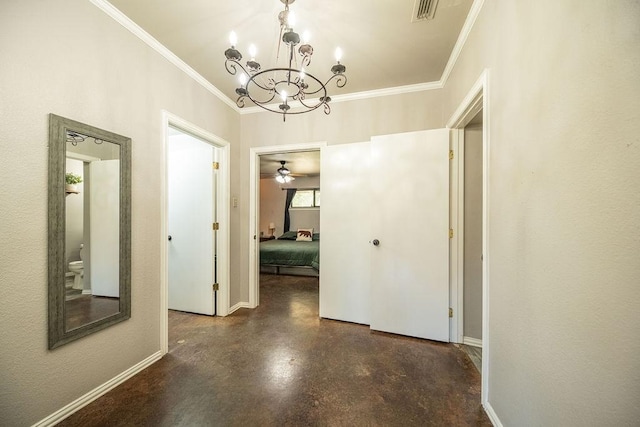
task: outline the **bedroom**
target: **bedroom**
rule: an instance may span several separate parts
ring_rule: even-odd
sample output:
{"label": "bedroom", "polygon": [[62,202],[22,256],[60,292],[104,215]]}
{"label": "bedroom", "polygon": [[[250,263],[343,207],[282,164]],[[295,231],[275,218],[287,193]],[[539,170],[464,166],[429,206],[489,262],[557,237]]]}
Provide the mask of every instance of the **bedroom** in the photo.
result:
{"label": "bedroom", "polygon": [[259,215],[258,224],[260,246],[260,274],[282,274],[312,276],[317,277],[319,268],[320,208],[320,151],[305,151],[292,153],[272,153],[260,155]]}

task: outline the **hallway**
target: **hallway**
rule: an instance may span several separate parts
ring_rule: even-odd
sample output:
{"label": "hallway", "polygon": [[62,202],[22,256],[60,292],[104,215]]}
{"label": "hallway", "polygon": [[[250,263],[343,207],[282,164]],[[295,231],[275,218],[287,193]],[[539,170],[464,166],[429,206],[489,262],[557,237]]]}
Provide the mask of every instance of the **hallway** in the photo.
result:
{"label": "hallway", "polygon": [[214,318],[179,312],[169,312],[169,353],[161,360],[59,424],[63,426],[144,425],[162,426],[265,425],[405,425],[491,426],[480,404],[480,375],[464,352],[455,346],[370,331],[369,327],[318,318],[318,278],[261,275],[261,305],[255,310],[242,309],[225,318]]}

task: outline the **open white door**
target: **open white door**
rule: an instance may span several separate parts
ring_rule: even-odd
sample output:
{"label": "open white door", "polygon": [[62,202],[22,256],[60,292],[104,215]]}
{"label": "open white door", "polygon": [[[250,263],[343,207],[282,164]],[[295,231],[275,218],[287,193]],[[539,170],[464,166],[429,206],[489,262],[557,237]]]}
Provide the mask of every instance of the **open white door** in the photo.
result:
{"label": "open white door", "polygon": [[449,342],[449,161],[449,131],[445,129],[373,137],[371,143],[372,197],[374,201],[372,216],[374,223],[372,238],[380,241],[372,252],[371,267],[372,329],[416,337]]}
{"label": "open white door", "polygon": [[370,248],[368,242],[370,238],[370,221],[372,213],[370,198],[369,164],[370,150],[370,143],[356,143],[328,146],[321,148],[321,175],[322,205],[320,217],[320,227],[322,234],[320,241],[321,260],[320,265],[319,312],[321,317],[370,325]]}
{"label": "open white door", "polygon": [[371,142],[330,146],[322,149],[321,168],[322,207],[321,212],[320,317],[367,324],[376,330],[441,341],[449,341],[449,219],[449,132],[445,129],[373,137]]}
{"label": "open white door", "polygon": [[120,160],[108,160],[94,161],[90,163],[89,193],[90,201],[90,275],[91,291],[93,296],[119,297],[119,253],[120,195],[119,191],[120,183]]}
{"label": "open white door", "polygon": [[214,307],[215,294],[212,287],[215,279],[214,248],[215,234],[213,230],[213,224],[215,220],[214,206],[215,194],[213,162],[215,148],[207,143],[185,134],[173,135],[168,138],[167,155],[168,181],[168,230],[170,238],[168,242],[168,305],[170,309],[209,315],[215,314]]}

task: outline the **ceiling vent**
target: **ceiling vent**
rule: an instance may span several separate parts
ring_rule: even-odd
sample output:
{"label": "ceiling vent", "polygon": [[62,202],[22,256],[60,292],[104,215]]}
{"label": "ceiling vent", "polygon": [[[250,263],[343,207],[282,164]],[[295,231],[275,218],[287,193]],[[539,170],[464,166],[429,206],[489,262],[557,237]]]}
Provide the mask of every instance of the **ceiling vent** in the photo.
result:
{"label": "ceiling vent", "polygon": [[436,8],[439,0],[415,0],[414,9],[412,18],[412,22],[418,22],[433,19],[435,14]]}

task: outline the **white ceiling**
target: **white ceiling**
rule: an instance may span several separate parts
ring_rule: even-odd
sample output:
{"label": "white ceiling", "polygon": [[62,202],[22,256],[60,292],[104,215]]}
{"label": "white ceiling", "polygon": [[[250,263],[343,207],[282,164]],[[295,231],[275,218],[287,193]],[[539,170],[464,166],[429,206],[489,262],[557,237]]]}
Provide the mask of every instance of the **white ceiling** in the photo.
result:
{"label": "white ceiling", "polygon": [[295,176],[318,176],[320,172],[320,151],[310,151],[308,152],[302,152],[275,154],[266,154],[260,156],[260,172],[261,178],[275,177],[278,167],[282,167],[280,161],[286,161],[285,165],[291,172]]}
{"label": "white ceiling", "polygon": [[[296,31],[301,34],[306,30],[310,31],[314,53],[308,72],[323,80],[330,78],[335,48],[339,45],[344,52],[342,63],[346,66],[347,85],[341,89],[330,87],[330,96],[439,81],[472,4],[472,0],[439,0],[434,19],[411,23],[415,0],[298,0],[289,7],[297,16]],[[238,35],[237,49],[248,59],[248,45],[255,43],[259,51],[256,58],[265,69],[275,63],[275,50],[280,30],[277,15],[285,6],[278,0],[108,0],[113,5],[235,102],[236,97],[237,78],[227,73],[224,64],[224,52],[229,46],[228,35],[233,29]]]}
{"label": "white ceiling", "polygon": [[[347,85],[343,88],[329,87],[329,95],[364,92],[439,81],[470,9],[473,0],[438,0],[434,19],[412,23],[415,0],[297,0],[289,7],[296,15],[298,24],[293,28],[299,33],[309,30],[314,53],[308,72],[323,80],[330,78],[335,48],[339,46],[344,52],[342,64],[346,66]],[[228,35],[232,30],[238,34],[237,49],[248,59],[248,45],[254,42],[259,50],[256,59],[265,68],[275,65],[276,51],[280,28],[277,16],[285,7],[279,0],[109,0],[109,2],[217,88],[235,104],[237,79],[226,71],[224,52],[229,46]],[[292,173],[312,176],[320,174],[320,156],[317,152],[291,153],[260,156],[261,176],[273,176],[283,159]]]}

